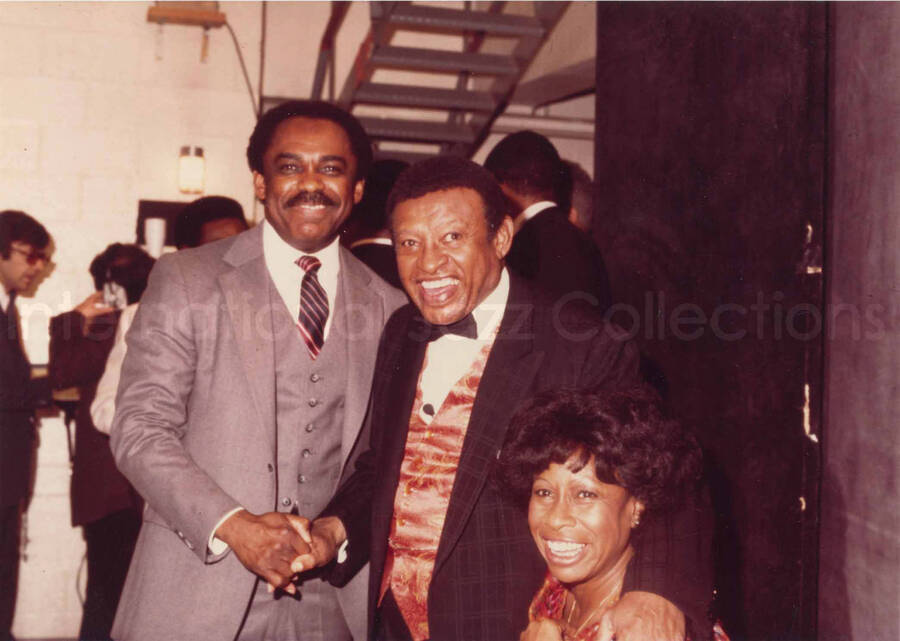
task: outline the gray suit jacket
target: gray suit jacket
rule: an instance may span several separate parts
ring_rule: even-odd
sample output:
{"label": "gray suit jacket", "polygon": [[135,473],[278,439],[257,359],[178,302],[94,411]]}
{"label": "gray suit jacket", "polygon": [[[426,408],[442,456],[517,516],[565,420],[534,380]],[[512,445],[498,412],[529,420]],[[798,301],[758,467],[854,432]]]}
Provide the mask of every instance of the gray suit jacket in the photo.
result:
{"label": "gray suit jacket", "polygon": [[[118,465],[147,502],[142,529],[117,614],[113,636],[124,641],[147,639],[233,639],[251,597],[255,577],[231,553],[213,557],[207,550],[208,537],[223,514],[241,505],[255,514],[275,510],[277,485],[275,353],[271,332],[272,305],[269,300],[269,277],[263,256],[261,226],[230,239],[163,257],[157,262],[127,340],[127,347],[110,441]],[[405,300],[401,293],[387,285],[347,251],[342,248],[339,280],[344,293],[352,366],[347,376],[342,443],[343,466],[358,436],[368,403],[379,336],[388,316]],[[365,581],[364,577],[341,594],[341,604],[353,628],[353,614],[365,615]]]}

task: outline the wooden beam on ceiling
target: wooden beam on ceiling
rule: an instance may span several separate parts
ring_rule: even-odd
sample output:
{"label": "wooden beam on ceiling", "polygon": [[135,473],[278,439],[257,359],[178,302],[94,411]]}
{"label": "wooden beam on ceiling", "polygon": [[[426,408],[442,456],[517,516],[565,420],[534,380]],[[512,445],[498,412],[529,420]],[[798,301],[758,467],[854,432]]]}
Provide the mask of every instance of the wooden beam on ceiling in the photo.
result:
{"label": "wooden beam on ceiling", "polygon": [[205,28],[215,28],[222,27],[226,22],[226,15],[218,10],[218,2],[167,2],[157,2],[148,9],[147,18],[148,22],[155,22],[161,24],[175,24],[193,26],[201,26]]}

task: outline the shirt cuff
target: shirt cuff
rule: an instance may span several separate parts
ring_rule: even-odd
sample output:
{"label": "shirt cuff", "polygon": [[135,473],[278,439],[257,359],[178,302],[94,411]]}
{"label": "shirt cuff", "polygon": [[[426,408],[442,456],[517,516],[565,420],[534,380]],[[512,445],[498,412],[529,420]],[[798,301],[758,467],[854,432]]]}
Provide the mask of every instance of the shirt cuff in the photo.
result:
{"label": "shirt cuff", "polygon": [[215,525],[208,539],[207,547],[211,555],[218,556],[226,552],[229,548],[228,544],[216,537],[215,534],[221,525],[230,517],[245,508],[240,507],[236,507],[224,515]]}
{"label": "shirt cuff", "polygon": [[336,557],[336,563],[340,564],[344,563],[347,559],[347,554],[348,540],[345,540],[338,549]]}

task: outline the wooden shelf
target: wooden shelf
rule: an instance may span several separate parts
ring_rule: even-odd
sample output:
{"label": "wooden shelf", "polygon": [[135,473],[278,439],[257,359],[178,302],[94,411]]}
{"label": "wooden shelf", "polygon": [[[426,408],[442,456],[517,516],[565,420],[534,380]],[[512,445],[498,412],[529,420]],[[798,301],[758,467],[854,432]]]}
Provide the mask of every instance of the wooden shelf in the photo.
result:
{"label": "wooden shelf", "polygon": [[159,2],[148,9],[147,18],[148,22],[155,22],[161,24],[176,24],[192,26],[201,26],[207,28],[215,28],[222,27],[226,22],[226,17],[224,13],[217,10],[217,3],[213,2]]}

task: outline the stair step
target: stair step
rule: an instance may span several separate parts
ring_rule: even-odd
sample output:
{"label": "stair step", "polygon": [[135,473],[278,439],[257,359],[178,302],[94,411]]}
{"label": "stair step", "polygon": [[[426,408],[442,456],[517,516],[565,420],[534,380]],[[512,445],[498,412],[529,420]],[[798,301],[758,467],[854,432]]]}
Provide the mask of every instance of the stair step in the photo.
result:
{"label": "stair step", "polygon": [[470,143],[474,138],[474,132],[468,127],[439,122],[417,121],[394,119],[385,119],[366,117],[360,117],[359,119],[370,138],[397,140],[435,142],[447,142]]}
{"label": "stair step", "polygon": [[543,37],[544,27],[538,19],[532,17],[477,11],[460,10],[409,4],[402,4],[393,9],[388,19],[392,24],[423,29],[436,29],[456,31],[482,31],[497,35]]}
{"label": "stair step", "polygon": [[489,75],[515,75],[520,71],[513,57],[493,54],[468,53],[440,50],[393,46],[382,46],[377,48],[371,57],[370,64],[375,67],[382,66],[399,67],[435,71],[440,71],[457,73],[463,71]]}
{"label": "stair step", "polygon": [[435,153],[428,153],[403,150],[390,150],[376,149],[374,154],[375,160],[400,160],[412,164],[435,156]]}
{"label": "stair step", "polygon": [[407,85],[372,83],[365,83],[358,88],[354,98],[354,102],[440,109],[456,109],[470,111],[493,111],[496,105],[491,95],[485,92],[476,92],[463,90],[434,88]]}

